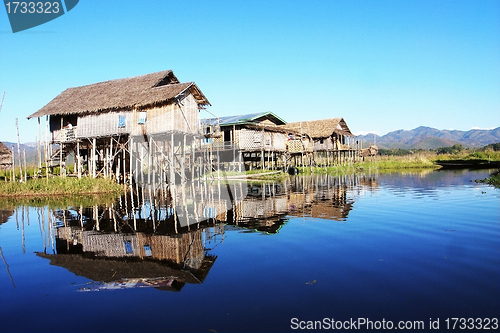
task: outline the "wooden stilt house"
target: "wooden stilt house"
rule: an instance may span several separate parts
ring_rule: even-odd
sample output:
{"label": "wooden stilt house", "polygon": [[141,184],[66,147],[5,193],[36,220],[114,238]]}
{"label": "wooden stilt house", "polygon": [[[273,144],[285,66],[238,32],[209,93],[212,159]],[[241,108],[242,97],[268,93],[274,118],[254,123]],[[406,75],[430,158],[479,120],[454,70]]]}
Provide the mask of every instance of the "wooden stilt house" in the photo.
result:
{"label": "wooden stilt house", "polygon": [[294,122],[279,126],[285,129],[297,131],[310,138],[312,144],[308,146],[307,152],[312,153],[314,160],[314,164],[319,165],[330,165],[335,163],[339,163],[356,160],[359,148],[358,144],[343,118],[326,119],[309,121]]}
{"label": "wooden stilt house", "polygon": [[[72,153],[75,158],[74,173],[80,175],[86,172],[95,177],[99,175],[120,177],[135,171],[134,177],[141,177],[145,168],[151,171],[152,166],[161,166],[156,174],[164,174],[164,178],[173,177],[184,165],[187,156],[194,156],[194,135],[198,133],[199,110],[211,104],[194,82],[180,83],[171,69],[144,75],[113,80],[67,89],[42,108],[28,117],[28,119],[46,117],[50,143],[60,146],[55,152],[46,151],[46,165],[50,167],[60,166],[62,172],[66,169],[66,157]],[[137,152],[136,157],[131,152]]]}
{"label": "wooden stilt house", "polygon": [[[251,114],[215,118],[201,119],[201,125],[205,134],[204,145],[210,145],[222,151],[227,150],[239,150],[243,155],[245,163],[247,169],[259,168],[264,169],[272,169],[283,166],[283,155],[287,150],[287,141],[289,130],[279,126],[287,123],[272,112],[263,112]],[[299,133],[292,130],[295,135],[299,135]]]}

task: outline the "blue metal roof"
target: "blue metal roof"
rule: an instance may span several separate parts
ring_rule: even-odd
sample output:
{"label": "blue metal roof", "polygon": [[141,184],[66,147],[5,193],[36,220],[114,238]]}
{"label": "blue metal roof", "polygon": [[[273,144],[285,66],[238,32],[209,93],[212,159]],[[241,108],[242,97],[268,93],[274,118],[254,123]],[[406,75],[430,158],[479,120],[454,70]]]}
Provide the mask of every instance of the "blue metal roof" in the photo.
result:
{"label": "blue metal roof", "polygon": [[[286,124],[286,122],[271,112],[260,112],[262,113],[257,113],[242,115],[231,116],[219,117],[220,125],[233,125],[251,123],[256,119],[267,115],[271,115],[273,117]],[[201,123],[205,125],[217,125],[217,118],[207,118],[205,119],[201,119]]]}

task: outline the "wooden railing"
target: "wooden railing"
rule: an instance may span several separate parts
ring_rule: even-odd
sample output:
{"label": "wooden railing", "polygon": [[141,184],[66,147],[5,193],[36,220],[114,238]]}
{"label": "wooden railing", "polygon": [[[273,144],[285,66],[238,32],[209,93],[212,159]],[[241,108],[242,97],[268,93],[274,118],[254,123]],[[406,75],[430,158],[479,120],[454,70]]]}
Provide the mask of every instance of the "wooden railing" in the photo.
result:
{"label": "wooden railing", "polygon": [[64,128],[58,131],[54,131],[52,135],[53,135],[53,141],[56,142],[72,142],[76,141],[76,134],[77,128],[75,125],[74,127],[68,128]]}

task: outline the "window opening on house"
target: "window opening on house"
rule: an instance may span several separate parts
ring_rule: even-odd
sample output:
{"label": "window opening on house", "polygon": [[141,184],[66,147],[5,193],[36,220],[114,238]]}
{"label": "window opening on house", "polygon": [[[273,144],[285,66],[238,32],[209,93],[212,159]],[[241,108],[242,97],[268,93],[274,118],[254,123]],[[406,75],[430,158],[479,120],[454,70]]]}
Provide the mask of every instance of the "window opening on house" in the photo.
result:
{"label": "window opening on house", "polygon": [[126,116],[124,115],[120,115],[118,121],[118,128],[125,128],[126,126]]}
{"label": "window opening on house", "polygon": [[138,124],[145,124],[147,115],[147,112],[143,112],[145,111],[139,113]]}

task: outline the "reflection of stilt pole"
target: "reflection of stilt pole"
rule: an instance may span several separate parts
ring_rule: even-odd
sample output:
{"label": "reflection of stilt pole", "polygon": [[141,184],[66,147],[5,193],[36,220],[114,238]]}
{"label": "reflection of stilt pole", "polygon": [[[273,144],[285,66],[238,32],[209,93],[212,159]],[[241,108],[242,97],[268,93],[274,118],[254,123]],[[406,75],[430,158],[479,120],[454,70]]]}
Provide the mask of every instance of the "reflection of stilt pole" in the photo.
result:
{"label": "reflection of stilt pole", "polygon": [[[130,185],[130,193],[131,199],[132,211],[134,227],[134,231],[138,230],[137,229],[137,224],[135,210],[135,205],[133,189],[132,185]],[[138,193],[137,194],[138,196]]]}
{"label": "reflection of stilt pole", "polygon": [[7,263],[3,254],[2,248],[0,246],[0,254],[6,267],[7,272],[10,278],[12,284],[15,289],[15,286],[13,278],[9,270],[9,265]]}
{"label": "reflection of stilt pole", "polygon": [[99,221],[98,212],[98,207],[99,206],[95,205],[93,207],[93,217],[95,222],[96,230],[99,231],[100,231]]}

